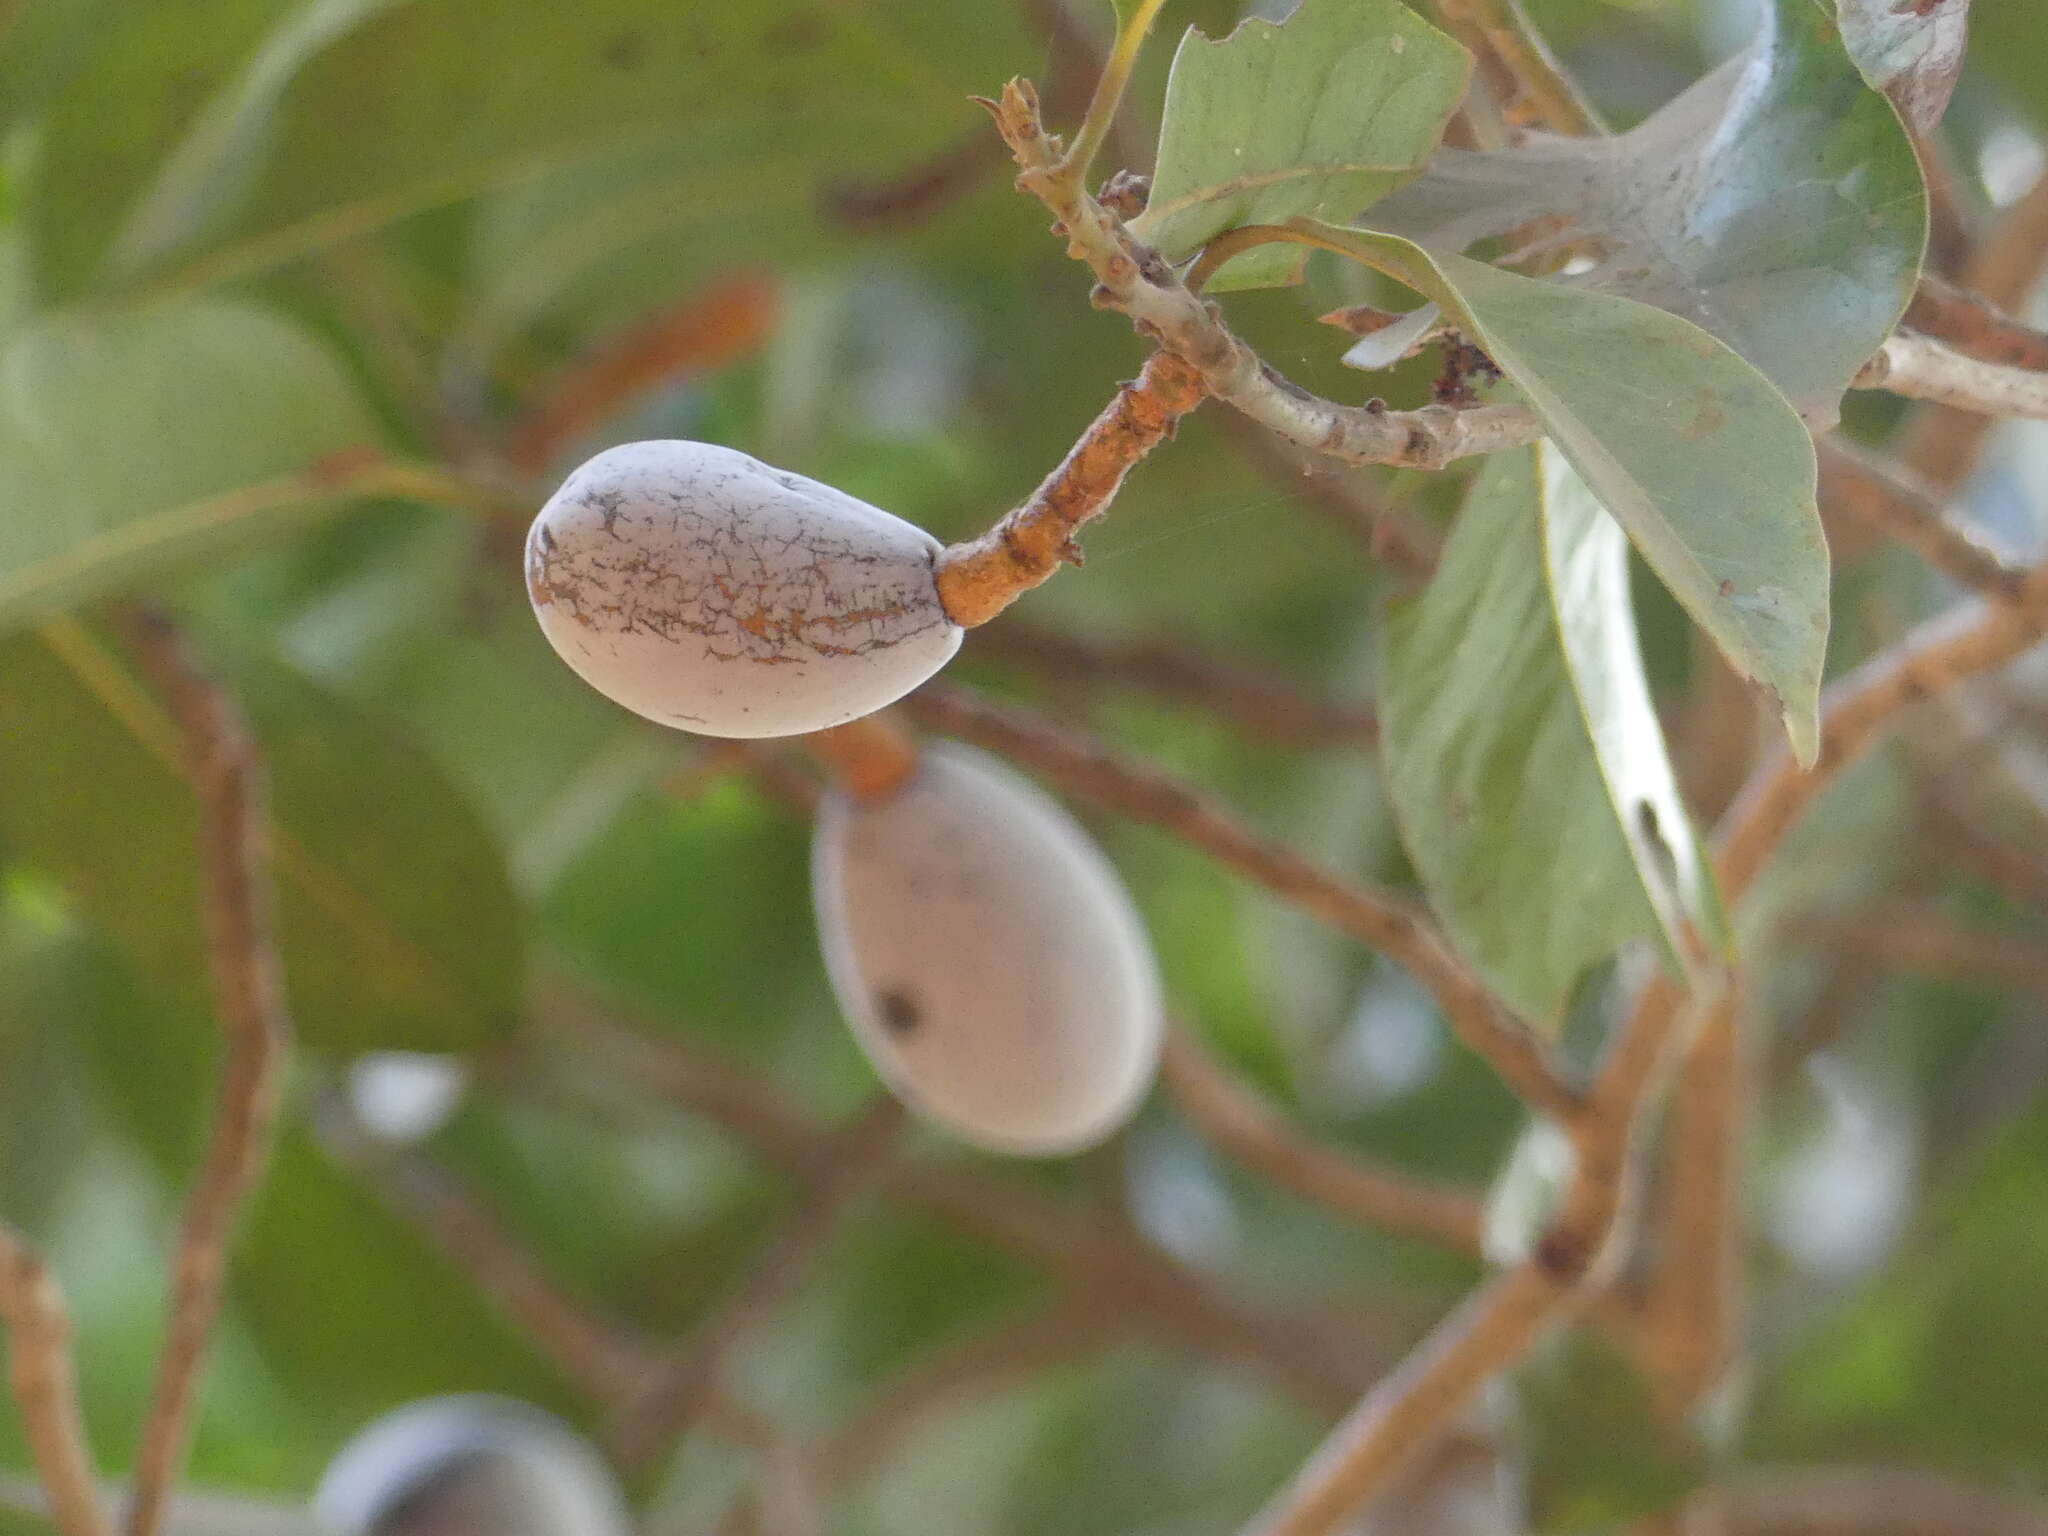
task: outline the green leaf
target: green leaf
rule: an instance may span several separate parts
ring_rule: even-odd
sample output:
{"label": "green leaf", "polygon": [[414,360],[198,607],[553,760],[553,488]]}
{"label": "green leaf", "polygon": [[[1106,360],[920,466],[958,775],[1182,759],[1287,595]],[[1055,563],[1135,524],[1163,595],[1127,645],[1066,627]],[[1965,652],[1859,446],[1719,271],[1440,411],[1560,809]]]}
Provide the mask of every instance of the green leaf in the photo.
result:
{"label": "green leaf", "polygon": [[[387,729],[283,669],[241,657],[229,674],[259,734],[271,783],[280,944],[296,1026],[308,1042],[331,1049],[467,1049],[501,1034],[515,1017],[521,981],[519,917],[499,851],[473,812],[430,763]],[[84,915],[114,939],[141,974],[182,1002],[210,1007],[196,865],[196,813],[175,726],[110,646],[76,623],[61,621],[0,643],[0,839],[61,883]]]}
{"label": "green leaf", "polygon": [[[1395,0],[1306,0],[1283,24],[1249,19],[1224,38],[1212,40],[1191,27],[1177,52],[1169,81],[1163,130],[1148,208],[1133,230],[1171,261],[1179,261],[1222,232],[1244,224],[1280,222],[1297,214],[1347,220],[1414,174],[1437,143],[1463,92],[1471,61],[1462,48]],[[1210,283],[1211,290],[1269,285],[1298,277],[1303,252],[1262,247],[1227,264]]]}
{"label": "green leaf", "polygon": [[304,1130],[285,1130],[237,1246],[233,1280],[240,1310],[272,1368],[345,1422],[357,1422],[393,1404],[450,1388],[499,1391],[568,1412],[572,1401],[523,1336],[483,1301],[469,1281],[377,1203],[372,1195],[331,1163]]}
{"label": "green leaf", "polygon": [[640,0],[598,0],[572,7],[508,5],[501,0],[413,0],[404,4],[345,7],[348,26],[321,30],[302,17],[290,47],[269,50],[223,86],[207,117],[178,141],[125,226],[108,269],[124,282],[204,283],[272,266],[296,255],[379,229],[406,215],[635,144],[748,132],[810,154],[790,171],[815,192],[846,175],[892,174],[969,126],[963,95],[1017,59],[1018,23],[978,7],[925,8],[913,23],[879,0],[790,0],[771,6],[648,7]]}
{"label": "green leaf", "polygon": [[0,877],[0,1209],[16,1228],[35,1234],[43,1232],[77,1182],[77,1171],[89,1154],[94,1128],[90,1106],[77,1081],[69,1045],[76,1025],[69,939],[60,913],[49,908],[50,892],[18,871]]}
{"label": "green leaf", "polygon": [[688,803],[641,795],[574,859],[548,894],[543,914],[549,939],[571,962],[606,985],[675,1011],[699,1031],[758,1060],[774,1059],[794,1030],[820,1028],[830,1018],[811,926],[803,914],[808,900],[808,828],[770,804],[743,780],[728,779]]}
{"label": "green leaf", "polygon": [[1753,47],[1626,134],[1610,139],[1536,138],[1525,148],[1492,154],[1442,149],[1423,176],[1375,209],[1373,225],[1436,251],[1455,251],[1542,221],[1556,221],[1545,246],[1597,252],[1598,264],[1575,281],[1679,313],[1726,342],[1773,381],[1819,427],[1831,426],[1849,379],[1894,328],[1914,288],[1926,229],[1926,200],[1913,150],[1896,114],[1852,69],[1824,12],[1810,0],[1776,0]]}
{"label": "green leaf", "polygon": [[[1820,1461],[1847,1454],[1911,1459],[2038,1487],[2048,1475],[2048,1442],[2040,1435],[2040,1384],[2048,1372],[2048,1334],[2038,1326],[2038,1301],[2048,1282],[2048,1108],[2036,1093],[2033,1108],[1987,1134],[1984,1144],[1933,1189],[1908,1241],[1859,1291],[1801,1339],[1787,1363],[1765,1383],[1752,1439],[1766,1456]],[[1937,1020],[1924,1013],[1910,1023],[1923,1026]]]}
{"label": "green leaf", "polygon": [[[165,154],[229,85],[272,27],[294,8],[294,0],[187,0],[173,7],[108,0],[64,0],[54,11],[77,11],[90,48],[47,103],[28,210],[35,270],[41,290],[51,299],[67,299],[92,288],[135,200],[143,193]],[[78,51],[83,39],[73,38],[67,46]]]}
{"label": "green leaf", "polygon": [[1411,858],[1458,945],[1509,1003],[1531,1019],[1556,1020],[1583,970],[1633,938],[1661,933],[1677,955],[1685,923],[1710,926],[1704,867],[1676,786],[1644,680],[1629,601],[1626,546],[1619,529],[1554,448],[1543,444],[1490,457],[1477,479],[1427,590],[1388,614],[1379,693],[1387,790]]}
{"label": "green leaf", "polygon": [[1737,671],[1770,690],[1800,762],[1810,762],[1817,747],[1819,690],[1829,622],[1827,550],[1815,503],[1815,455],[1807,429],[1769,381],[1712,336],[1675,315],[1629,300],[1520,276],[1454,254],[1432,255],[1406,240],[1297,220],[1293,226],[1312,240],[1386,272],[1442,304],[1530,400],[1561,450],[1679,602],[1717,643]]}
{"label": "green leaf", "polygon": [[1970,0],[1936,0],[1931,4],[1900,3],[1896,0],[1837,0],[1837,18],[1842,44],[1869,84],[1889,97],[1905,119],[1923,133],[1932,131],[1940,122],[1961,71],[1967,46]]}
{"label": "green leaf", "polygon": [[47,98],[56,91],[83,62],[84,52],[112,0],[0,0],[0,131],[39,111]]}
{"label": "green leaf", "polygon": [[324,492],[316,469],[328,457],[373,441],[376,433],[348,381],[328,353],[282,318],[247,304],[198,300],[146,310],[54,315],[20,331],[0,351],[0,508],[0,629],[153,577],[175,562],[219,555],[233,544],[301,522],[353,483],[341,476]]}
{"label": "green leaf", "polygon": [[568,172],[526,177],[480,201],[469,260],[464,342],[478,354],[536,320],[587,335],[645,322],[647,316],[706,276],[774,253],[817,246],[815,160],[801,140],[777,128],[741,123],[586,158]]}
{"label": "green leaf", "polygon": [[1692,1431],[1660,1412],[1649,1381],[1615,1344],[1591,1328],[1573,1328],[1544,1343],[1514,1374],[1515,1436],[1523,1480],[1523,1500],[1530,1529],[1542,1536],[1615,1530],[1669,1509],[1705,1481],[1712,1467],[1711,1453]]}

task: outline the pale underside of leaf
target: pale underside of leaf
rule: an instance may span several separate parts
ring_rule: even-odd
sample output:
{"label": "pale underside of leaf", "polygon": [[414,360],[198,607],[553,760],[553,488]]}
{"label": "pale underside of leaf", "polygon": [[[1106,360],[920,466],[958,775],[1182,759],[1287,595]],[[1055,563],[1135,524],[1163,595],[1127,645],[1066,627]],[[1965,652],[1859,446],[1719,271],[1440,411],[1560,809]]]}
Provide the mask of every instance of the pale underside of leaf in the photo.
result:
{"label": "pale underside of leaf", "polygon": [[1723,941],[1719,902],[1671,764],[1645,674],[1634,621],[1626,534],[1554,444],[1536,444],[1546,584],[1564,663],[1613,810],[1637,874],[1675,957],[1688,964]]}
{"label": "pale underside of leaf", "polygon": [[1391,367],[1421,345],[1441,324],[1441,307],[1432,302],[1422,305],[1375,331],[1361,337],[1348,348],[1340,360],[1346,367],[1370,371]]}
{"label": "pale underside of leaf", "polygon": [[1959,77],[1967,48],[1969,0],[1927,0],[1919,4],[1897,0],[1837,0],[1837,16],[1845,49],[1873,88],[1883,91],[1917,130],[1929,133],[1939,124]]}
{"label": "pale underside of leaf", "polygon": [[1454,939],[1498,991],[1525,1016],[1553,1023],[1586,969],[1637,937],[1661,937],[1669,955],[1688,953],[1687,929],[1711,928],[1702,865],[1649,702],[1629,606],[1625,539],[1555,449],[1541,444],[1496,455],[1481,468],[1430,587],[1388,615],[1380,694],[1388,789],[1412,859]]}
{"label": "pale underside of leaf", "polygon": [[1911,294],[1927,229],[1925,198],[1911,144],[1891,107],[1863,84],[1810,0],[1780,0],[1752,47],[1626,134],[1606,139],[1535,136],[1522,148],[1496,153],[1439,150],[1426,173],[1378,205],[1370,223],[1436,251],[1460,252],[1481,240],[1514,234],[1525,242],[1517,258],[1541,261],[1569,253],[1596,262],[1572,281],[1680,313],[1727,343],[1770,378],[1818,429],[1832,425],[1848,381],[1894,328]]}

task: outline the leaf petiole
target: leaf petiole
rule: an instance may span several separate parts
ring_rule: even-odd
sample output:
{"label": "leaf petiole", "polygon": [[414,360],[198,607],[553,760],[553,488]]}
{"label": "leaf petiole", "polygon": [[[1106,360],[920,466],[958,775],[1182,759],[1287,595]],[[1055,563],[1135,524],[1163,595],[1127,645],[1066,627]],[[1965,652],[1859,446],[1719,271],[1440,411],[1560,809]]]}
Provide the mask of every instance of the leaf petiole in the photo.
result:
{"label": "leaf petiole", "polygon": [[1101,72],[1075,139],[1056,169],[1057,176],[1077,186],[1082,184],[1112,125],[1142,46],[1165,0],[1116,0],[1118,23],[1116,37]]}

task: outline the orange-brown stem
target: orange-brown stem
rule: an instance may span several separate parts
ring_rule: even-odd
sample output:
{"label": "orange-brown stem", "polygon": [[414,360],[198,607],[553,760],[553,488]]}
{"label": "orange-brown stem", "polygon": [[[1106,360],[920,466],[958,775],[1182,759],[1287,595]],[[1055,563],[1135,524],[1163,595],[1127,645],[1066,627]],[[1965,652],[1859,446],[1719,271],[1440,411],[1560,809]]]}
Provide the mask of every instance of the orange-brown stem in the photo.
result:
{"label": "orange-brown stem", "polygon": [[1154,353],[1136,381],[1121,386],[1117,395],[1027,502],[1012,511],[984,535],[949,548],[940,556],[936,580],[942,605],[952,621],[967,628],[987,622],[1023,593],[1048,579],[1064,561],[1077,559],[1072,540],[1081,525],[1106,510],[1130,468],[1172,432],[1179,419],[1202,402],[1208,393],[1199,370],[1170,352]]}
{"label": "orange-brown stem", "polygon": [[1936,337],[1955,350],[1982,361],[2035,370],[2048,370],[2048,334],[2011,317],[1985,297],[1932,275],[1923,276],[1902,322],[1911,328]]}
{"label": "orange-brown stem", "polygon": [[904,785],[916,771],[918,758],[916,745],[905,733],[877,717],[870,716],[805,736],[804,744],[827,766],[835,778],[856,801],[873,801],[887,798]]}

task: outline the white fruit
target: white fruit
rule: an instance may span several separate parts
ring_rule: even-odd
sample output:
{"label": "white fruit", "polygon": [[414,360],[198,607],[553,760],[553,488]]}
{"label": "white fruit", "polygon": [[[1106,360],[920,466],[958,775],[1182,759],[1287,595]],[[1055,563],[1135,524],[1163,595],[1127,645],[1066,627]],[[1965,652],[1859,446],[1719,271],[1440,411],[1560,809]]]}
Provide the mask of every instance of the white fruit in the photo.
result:
{"label": "white fruit", "polygon": [[915,776],[885,800],[861,802],[835,791],[821,803],[813,851],[814,896],[828,972],[856,1037],[886,1082],[907,1104],[968,1141],[995,1151],[1040,1155],[1071,1152],[1102,1140],[1131,1117],[1156,1073],[1163,1024],[1159,982],[1150,944],[1127,893],[1103,854],[1064,811],[1031,784],[981,753],[951,745],[924,748]]}
{"label": "white fruit", "polygon": [[937,672],[957,650],[963,632],[946,617],[932,577],[940,543],[917,527],[826,485],[774,468],[729,448],[686,441],[650,441],[609,448],[577,469],[542,509],[527,537],[525,577],[541,628],[568,665],[605,696],[660,724],[710,735],[750,738],[804,733],[849,722],[892,702]]}
{"label": "white fruit", "polygon": [[628,1536],[631,1526],[615,1480],[590,1446],[552,1416],[515,1400],[482,1395],[453,1395],[416,1401],[381,1417],[359,1432],[331,1462],[314,1497],[314,1516],[336,1536]]}

